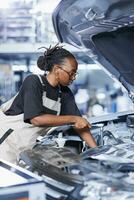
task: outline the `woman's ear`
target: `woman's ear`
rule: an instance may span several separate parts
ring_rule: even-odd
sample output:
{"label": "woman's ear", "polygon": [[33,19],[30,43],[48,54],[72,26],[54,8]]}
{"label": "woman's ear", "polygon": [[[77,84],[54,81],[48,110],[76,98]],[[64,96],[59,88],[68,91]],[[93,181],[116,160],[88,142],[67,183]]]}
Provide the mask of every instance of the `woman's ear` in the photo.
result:
{"label": "woman's ear", "polygon": [[59,65],[54,65],[53,70],[53,72],[55,75],[56,80],[59,82]]}
{"label": "woman's ear", "polygon": [[54,65],[53,70],[53,71],[55,74],[59,74],[59,65]]}

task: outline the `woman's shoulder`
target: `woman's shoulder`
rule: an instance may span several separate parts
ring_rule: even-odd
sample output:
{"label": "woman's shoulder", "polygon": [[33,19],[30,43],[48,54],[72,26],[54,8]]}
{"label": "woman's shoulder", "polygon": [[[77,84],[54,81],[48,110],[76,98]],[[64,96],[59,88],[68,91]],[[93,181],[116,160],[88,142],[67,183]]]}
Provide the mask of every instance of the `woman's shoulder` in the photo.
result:
{"label": "woman's shoulder", "polygon": [[26,76],[23,82],[24,83],[40,83],[39,77],[40,76],[35,74],[31,74],[27,76]]}
{"label": "woman's shoulder", "polygon": [[25,78],[23,82],[23,86],[27,86],[30,85],[28,86],[32,85],[30,86],[35,85],[33,86],[37,85],[41,85],[38,75],[34,74],[31,74],[26,77]]}
{"label": "woman's shoulder", "polygon": [[37,80],[39,79],[38,76],[39,75],[34,74],[30,74],[26,76],[24,80],[25,81],[29,81],[34,80],[32,81]]}

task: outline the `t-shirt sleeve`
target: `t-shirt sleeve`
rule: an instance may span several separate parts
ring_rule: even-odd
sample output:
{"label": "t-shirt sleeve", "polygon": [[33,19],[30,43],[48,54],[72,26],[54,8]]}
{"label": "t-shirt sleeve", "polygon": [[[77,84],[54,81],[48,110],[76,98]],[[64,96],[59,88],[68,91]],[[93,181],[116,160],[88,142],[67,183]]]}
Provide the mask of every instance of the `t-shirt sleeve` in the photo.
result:
{"label": "t-shirt sleeve", "polygon": [[63,90],[62,94],[61,105],[61,111],[60,115],[72,115],[81,116],[81,114],[76,104],[73,93],[72,92],[70,89],[71,88],[65,87]]}
{"label": "t-shirt sleeve", "polygon": [[35,117],[43,114],[42,96],[41,84],[37,76],[28,76],[23,83],[23,91],[24,113],[24,122],[28,122],[29,123],[31,119]]}

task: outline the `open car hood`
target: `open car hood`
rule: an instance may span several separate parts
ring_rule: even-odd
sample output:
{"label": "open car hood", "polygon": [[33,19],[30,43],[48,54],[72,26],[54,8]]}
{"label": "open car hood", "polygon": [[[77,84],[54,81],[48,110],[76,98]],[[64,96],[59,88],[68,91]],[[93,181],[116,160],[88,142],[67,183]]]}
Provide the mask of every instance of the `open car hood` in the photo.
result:
{"label": "open car hood", "polygon": [[82,0],[84,1],[78,0],[62,0],[59,4],[55,10],[53,14],[53,22],[55,31],[59,40],[62,42],[68,43],[81,49],[96,62],[100,64],[123,84],[133,99],[134,91],[134,40],[134,1],[132,0]]}

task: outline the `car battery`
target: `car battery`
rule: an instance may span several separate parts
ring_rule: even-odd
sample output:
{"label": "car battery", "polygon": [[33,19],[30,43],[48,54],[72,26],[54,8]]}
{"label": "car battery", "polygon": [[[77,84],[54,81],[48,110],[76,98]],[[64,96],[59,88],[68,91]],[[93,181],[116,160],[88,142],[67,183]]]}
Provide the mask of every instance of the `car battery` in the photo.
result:
{"label": "car battery", "polygon": [[9,163],[3,160],[0,160],[0,200],[45,200],[45,184],[42,178],[39,176],[27,170],[15,165]]}

